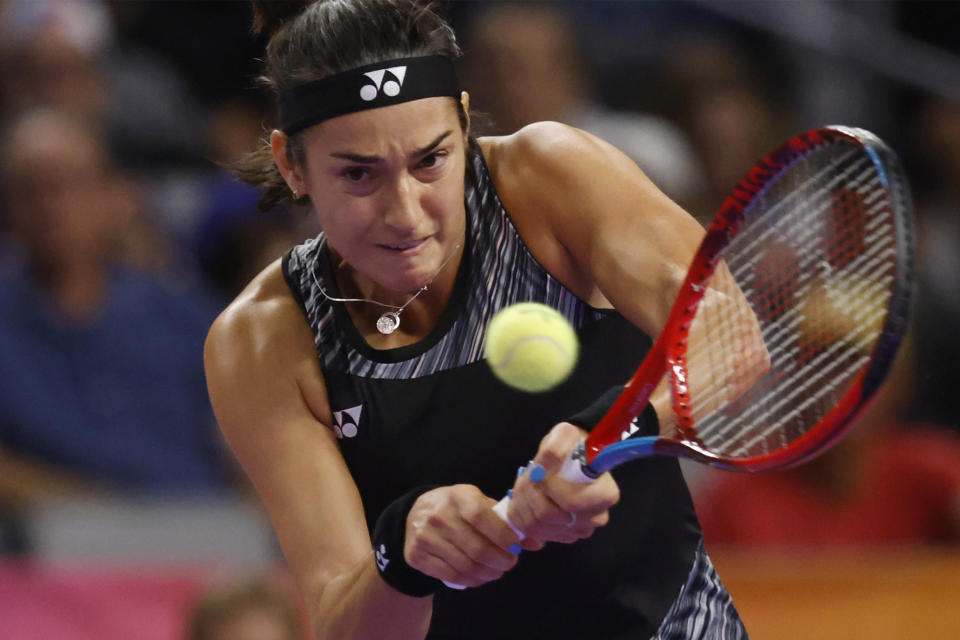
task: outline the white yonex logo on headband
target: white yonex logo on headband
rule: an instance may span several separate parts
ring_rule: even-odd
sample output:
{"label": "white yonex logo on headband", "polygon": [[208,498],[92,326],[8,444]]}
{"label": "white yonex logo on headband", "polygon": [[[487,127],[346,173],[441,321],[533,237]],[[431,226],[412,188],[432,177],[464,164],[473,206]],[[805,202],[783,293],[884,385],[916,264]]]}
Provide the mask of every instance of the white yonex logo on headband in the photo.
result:
{"label": "white yonex logo on headband", "polygon": [[364,73],[364,75],[373,81],[373,85],[367,84],[362,87],[360,91],[360,97],[366,101],[371,101],[375,99],[381,90],[386,96],[394,97],[398,95],[404,80],[406,70],[407,66],[398,66]]}

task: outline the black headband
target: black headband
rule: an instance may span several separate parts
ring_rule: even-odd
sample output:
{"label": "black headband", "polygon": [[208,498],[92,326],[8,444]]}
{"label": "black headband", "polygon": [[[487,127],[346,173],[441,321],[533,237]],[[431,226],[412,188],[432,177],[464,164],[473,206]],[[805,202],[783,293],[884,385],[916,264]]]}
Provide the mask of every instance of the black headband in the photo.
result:
{"label": "black headband", "polygon": [[293,87],[280,93],[279,98],[281,129],[289,136],[322,121],[346,114],[425,98],[446,96],[459,98],[460,90],[452,60],[442,56],[426,56],[385,61],[353,69],[313,82]]}

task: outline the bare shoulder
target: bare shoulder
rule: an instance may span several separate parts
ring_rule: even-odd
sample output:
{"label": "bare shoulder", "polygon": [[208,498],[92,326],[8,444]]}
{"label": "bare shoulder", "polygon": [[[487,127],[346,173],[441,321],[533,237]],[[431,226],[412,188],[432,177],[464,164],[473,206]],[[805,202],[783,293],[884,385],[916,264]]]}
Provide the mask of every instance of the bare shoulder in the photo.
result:
{"label": "bare shoulder", "polygon": [[[580,189],[590,184],[591,174],[602,162],[603,168],[609,168],[609,163],[620,164],[621,168],[632,172],[639,170],[630,160],[611,145],[584,131],[556,122],[538,122],[524,127],[512,135],[480,139],[480,143],[501,197],[507,200],[520,200],[537,194],[537,198],[563,200],[564,192]],[[543,193],[537,188],[544,184],[561,189]]]}
{"label": "bare shoulder", "polygon": [[[258,275],[220,315],[213,324],[208,334],[204,351],[204,359],[211,399],[221,425],[239,423],[229,419],[233,407],[260,406],[256,402],[261,390],[270,389],[275,393],[283,386],[287,394],[302,396],[319,421],[329,424],[325,390],[319,368],[311,333],[300,309],[284,281],[279,259]],[[281,396],[273,395],[274,401],[266,403],[273,406]]]}
{"label": "bare shoulder", "polygon": [[297,305],[283,279],[280,262],[278,259],[257,276],[219,316],[211,328],[210,339],[217,340],[225,338],[232,340],[239,338],[270,337],[270,334],[282,335],[286,333],[281,324],[291,323],[297,316]]}
{"label": "bare shoulder", "polygon": [[221,364],[230,365],[253,361],[265,364],[272,359],[282,355],[289,345],[293,349],[300,324],[304,324],[294,299],[284,283],[279,260],[260,273],[219,316],[210,329],[205,348],[205,354],[208,364]]}
{"label": "bare shoulder", "polygon": [[574,226],[589,228],[583,215],[594,210],[589,195],[594,190],[592,168],[625,161],[636,170],[636,166],[611,146],[584,131],[556,122],[540,122],[526,126],[512,135],[479,139],[479,143],[501,201],[525,243],[540,263],[556,278],[580,297],[599,307],[608,307],[609,303],[598,290],[593,279],[572,256],[564,236],[580,233]]}
{"label": "bare shoulder", "polygon": [[580,297],[597,306],[597,302],[611,304],[652,335],[659,331],[677,287],[703,233],[703,228],[689,214],[660,191],[629,157],[594,135],[563,124],[546,122],[530,125],[509,136],[482,139],[480,143],[499,194],[521,236],[547,270]]}
{"label": "bare shoulder", "polygon": [[566,235],[577,237],[610,221],[620,224],[620,217],[630,214],[636,222],[641,214],[648,224],[656,222],[655,218],[688,218],[685,212],[662,193],[633,161],[611,144],[587,132],[557,122],[542,122],[529,125],[509,136],[484,139],[480,142],[502,201],[519,227],[541,227],[534,230],[561,238]]}

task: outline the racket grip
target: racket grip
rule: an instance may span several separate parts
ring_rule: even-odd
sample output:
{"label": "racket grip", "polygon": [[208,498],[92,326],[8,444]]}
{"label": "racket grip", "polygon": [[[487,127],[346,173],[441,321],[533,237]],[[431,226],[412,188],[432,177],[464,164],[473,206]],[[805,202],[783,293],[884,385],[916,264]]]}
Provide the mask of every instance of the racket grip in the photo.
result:
{"label": "racket grip", "polygon": [[525,538],[525,535],[510,522],[507,515],[511,498],[509,494],[505,496],[493,507],[493,511],[511,528],[521,541]]}
{"label": "racket grip", "polygon": [[[591,475],[589,469],[585,464],[586,457],[585,440],[581,441],[569,454],[558,472],[559,476],[569,481],[586,484],[595,481],[597,475]],[[521,541],[525,538],[524,534],[513,525],[508,518],[508,510],[511,498],[510,493],[501,499],[492,509],[514,532]],[[466,588],[464,585],[443,581],[446,586],[453,589],[461,590]]]}

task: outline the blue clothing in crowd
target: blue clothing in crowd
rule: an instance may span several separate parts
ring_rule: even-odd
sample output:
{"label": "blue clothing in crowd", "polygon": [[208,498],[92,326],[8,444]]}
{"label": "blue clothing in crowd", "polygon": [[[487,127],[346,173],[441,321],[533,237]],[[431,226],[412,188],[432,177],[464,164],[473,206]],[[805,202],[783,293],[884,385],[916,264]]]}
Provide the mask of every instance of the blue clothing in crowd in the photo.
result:
{"label": "blue clothing in crowd", "polygon": [[214,489],[224,484],[222,457],[205,388],[202,365],[202,340],[217,311],[197,290],[175,289],[150,276],[126,268],[112,272],[106,301],[99,314],[80,327],[57,321],[52,299],[21,273],[0,275],[0,447],[88,476],[94,476],[125,488],[162,491],[192,491]]}

